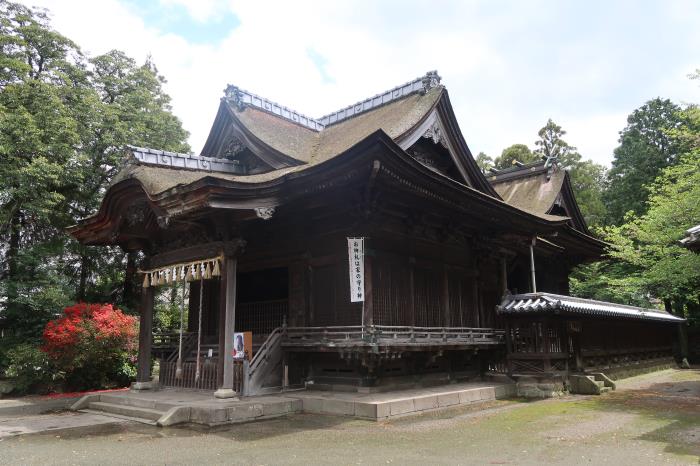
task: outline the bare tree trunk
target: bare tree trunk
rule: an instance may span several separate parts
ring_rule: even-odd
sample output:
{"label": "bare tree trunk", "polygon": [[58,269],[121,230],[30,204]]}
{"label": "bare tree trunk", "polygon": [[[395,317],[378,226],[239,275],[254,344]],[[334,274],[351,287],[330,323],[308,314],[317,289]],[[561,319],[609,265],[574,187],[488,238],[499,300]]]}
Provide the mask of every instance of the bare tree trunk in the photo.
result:
{"label": "bare tree trunk", "polygon": [[[683,322],[678,325],[679,350],[681,361],[688,358],[688,344],[687,323]],[[679,298],[673,301],[674,314],[678,317],[684,318],[684,303]]]}
{"label": "bare tree trunk", "polygon": [[81,254],[80,265],[80,274],[78,288],[76,293],[76,297],[77,301],[84,301],[87,283],[88,271],[88,258],[85,254]]}
{"label": "bare tree trunk", "polygon": [[18,257],[21,245],[21,231],[23,220],[21,211],[19,209],[11,216],[10,227],[10,237],[7,254],[8,269],[7,284],[7,301],[6,305],[11,314],[16,309],[18,294],[16,283],[19,274]]}
{"label": "bare tree trunk", "polygon": [[135,283],[137,269],[136,264],[137,252],[133,251],[128,251],[126,255],[127,256],[127,260],[123,285],[123,301],[125,306],[129,309],[135,309],[136,299],[136,281]]}

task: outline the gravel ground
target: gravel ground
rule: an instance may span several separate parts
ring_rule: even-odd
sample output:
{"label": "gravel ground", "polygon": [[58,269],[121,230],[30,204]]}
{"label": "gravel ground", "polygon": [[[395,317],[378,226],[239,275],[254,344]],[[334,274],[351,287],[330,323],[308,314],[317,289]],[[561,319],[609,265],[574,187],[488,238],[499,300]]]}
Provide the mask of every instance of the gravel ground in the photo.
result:
{"label": "gravel ground", "polygon": [[600,397],[572,397],[534,402],[498,401],[479,411],[464,407],[377,423],[329,416],[303,415],[212,430],[185,428],[160,429],[133,423],[97,427],[87,432],[25,435],[0,441],[0,464],[374,464],[616,464],[698,464],[700,457],[700,370],[670,370],[622,381],[617,391]]}

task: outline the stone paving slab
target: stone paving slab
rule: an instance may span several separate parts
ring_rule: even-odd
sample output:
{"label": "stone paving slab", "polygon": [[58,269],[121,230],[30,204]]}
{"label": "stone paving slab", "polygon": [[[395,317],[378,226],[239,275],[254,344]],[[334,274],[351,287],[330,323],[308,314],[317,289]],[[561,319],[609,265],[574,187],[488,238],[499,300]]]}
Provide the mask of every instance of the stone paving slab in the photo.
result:
{"label": "stone paving slab", "polygon": [[43,433],[55,431],[64,431],[68,429],[74,429],[90,427],[101,425],[125,423],[126,421],[101,415],[82,413],[60,413],[62,414],[37,415],[4,419],[0,419],[0,439],[20,435],[36,433]]}

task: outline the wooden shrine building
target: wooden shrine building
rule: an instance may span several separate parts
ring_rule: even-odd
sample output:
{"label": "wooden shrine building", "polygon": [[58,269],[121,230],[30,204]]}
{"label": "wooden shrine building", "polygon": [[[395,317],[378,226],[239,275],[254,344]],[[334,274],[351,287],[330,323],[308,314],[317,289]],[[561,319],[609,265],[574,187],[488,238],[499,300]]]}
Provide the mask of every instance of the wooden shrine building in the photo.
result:
{"label": "wooden shrine building", "polygon": [[[431,383],[471,377],[489,371],[522,374],[567,374],[620,361],[670,357],[674,324],[680,320],[665,313],[567,297],[569,270],[578,264],[599,258],[604,245],[590,234],[576,204],[568,174],[551,160],[485,175],[478,168],[457,123],[448,93],[436,71],[320,118],[312,118],[231,85],[227,88],[201,156],[130,147],[123,168],[109,186],[99,212],[70,230],[77,239],[87,245],[113,245],[143,253],[139,367],[137,388],[146,388],[151,378],[151,354],[160,358],[160,384],[217,390],[217,396],[260,393],[288,386],[315,386],[351,389]],[[172,282],[190,296],[186,330],[180,336],[152,335],[154,289]],[[247,332],[252,341],[248,362],[233,361],[235,332]],[[361,263],[349,263],[349,243],[363,237]],[[351,286],[358,284],[362,302],[351,301]]]}

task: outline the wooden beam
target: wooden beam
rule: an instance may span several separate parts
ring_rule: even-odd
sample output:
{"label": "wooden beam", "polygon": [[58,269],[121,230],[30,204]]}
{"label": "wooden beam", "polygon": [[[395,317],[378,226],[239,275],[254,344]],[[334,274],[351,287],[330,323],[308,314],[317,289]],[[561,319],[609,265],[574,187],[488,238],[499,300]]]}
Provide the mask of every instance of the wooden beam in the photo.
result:
{"label": "wooden beam", "polygon": [[239,239],[232,241],[217,241],[193,246],[189,247],[176,249],[157,254],[149,258],[147,262],[146,268],[156,268],[178,263],[210,258],[222,254],[230,256],[237,255],[240,250],[246,243]]}

